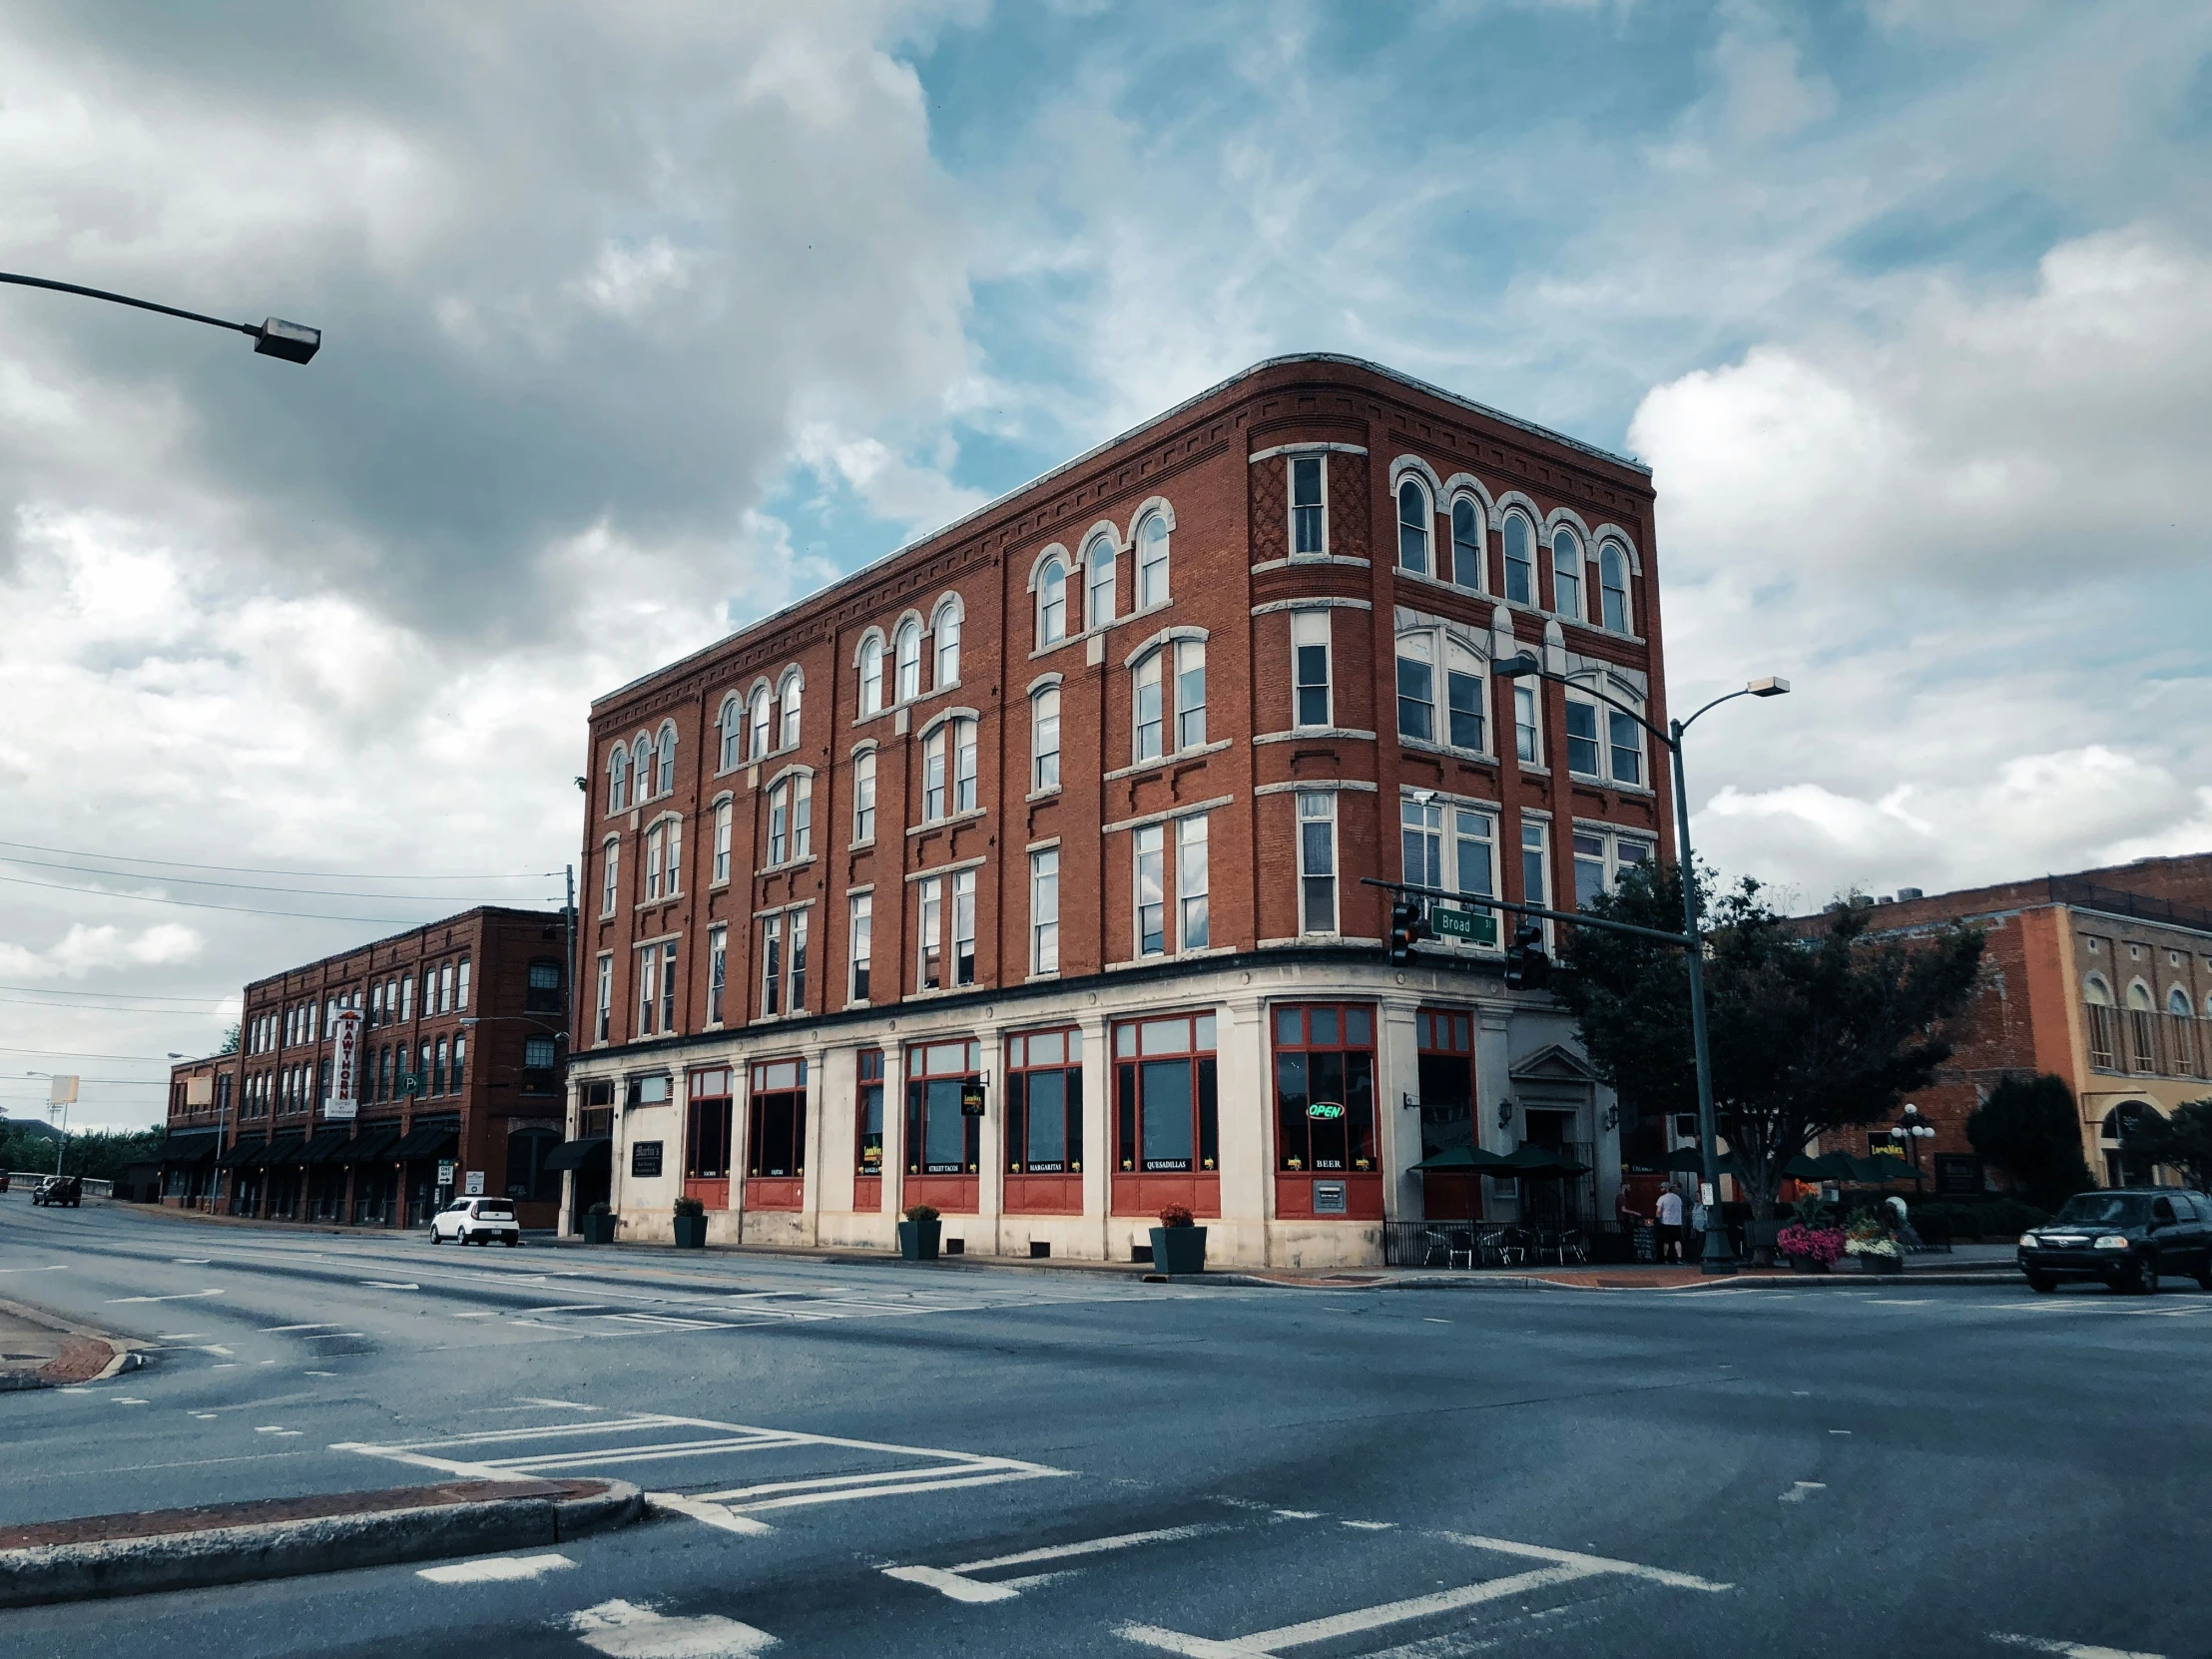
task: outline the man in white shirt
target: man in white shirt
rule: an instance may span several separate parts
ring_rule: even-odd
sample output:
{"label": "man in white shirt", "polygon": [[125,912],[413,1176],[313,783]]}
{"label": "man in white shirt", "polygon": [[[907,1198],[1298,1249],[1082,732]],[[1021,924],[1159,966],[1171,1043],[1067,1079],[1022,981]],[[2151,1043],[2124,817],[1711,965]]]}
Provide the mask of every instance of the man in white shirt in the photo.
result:
{"label": "man in white shirt", "polygon": [[1684,1207],[1679,1190],[1669,1187],[1662,1192],[1657,1204],[1657,1255],[1661,1261],[1681,1261],[1680,1241]]}

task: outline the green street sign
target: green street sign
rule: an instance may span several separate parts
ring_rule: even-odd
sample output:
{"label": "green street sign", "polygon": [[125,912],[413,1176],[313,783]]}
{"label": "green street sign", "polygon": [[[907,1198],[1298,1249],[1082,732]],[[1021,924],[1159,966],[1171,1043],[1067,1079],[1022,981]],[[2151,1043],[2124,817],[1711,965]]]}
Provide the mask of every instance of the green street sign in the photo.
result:
{"label": "green street sign", "polygon": [[1431,908],[1427,920],[1435,937],[1460,939],[1487,945],[1495,945],[1498,937],[1495,913],[1440,907]]}
{"label": "green street sign", "polygon": [[1319,1101],[1309,1103],[1307,1114],[1310,1120],[1321,1121],[1339,1121],[1345,1116],[1346,1108],[1342,1103]]}

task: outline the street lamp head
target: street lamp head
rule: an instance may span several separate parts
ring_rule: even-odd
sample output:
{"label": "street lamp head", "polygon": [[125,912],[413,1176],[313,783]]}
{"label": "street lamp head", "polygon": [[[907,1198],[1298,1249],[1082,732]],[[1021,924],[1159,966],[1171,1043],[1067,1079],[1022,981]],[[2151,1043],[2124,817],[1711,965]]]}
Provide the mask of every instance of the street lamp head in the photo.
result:
{"label": "street lamp head", "polygon": [[1524,675],[1540,673],[1540,665],[1536,656],[1527,652],[1519,652],[1512,656],[1492,662],[1492,674],[1498,678],[1509,679]]}
{"label": "street lamp head", "polygon": [[1755,697],[1766,698],[1790,694],[1791,688],[1789,680],[1778,677],[1766,677],[1749,682],[1746,688],[1747,692]]}
{"label": "street lamp head", "polygon": [[259,328],[247,330],[257,339],[256,352],[302,364],[308,362],[319,349],[320,333],[318,329],[270,316]]}
{"label": "street lamp head", "polygon": [[474,1027],[480,1023],[480,1018],[476,1016],[464,1016],[458,1022],[463,1028]]}

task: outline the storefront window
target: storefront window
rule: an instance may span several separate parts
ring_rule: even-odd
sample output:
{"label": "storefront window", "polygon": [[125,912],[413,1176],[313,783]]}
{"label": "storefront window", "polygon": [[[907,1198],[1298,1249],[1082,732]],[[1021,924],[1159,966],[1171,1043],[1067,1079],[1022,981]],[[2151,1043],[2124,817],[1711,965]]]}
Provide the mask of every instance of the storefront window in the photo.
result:
{"label": "storefront window", "polygon": [[691,1071],[688,1080],[689,1109],[687,1126],[685,1178],[718,1181],[730,1176],[733,1117],[729,1068]]}
{"label": "storefront window", "polygon": [[796,1177],[804,1174],[807,1066],[803,1059],[754,1063],[751,1069],[751,1100],[749,1120],[749,1175],[755,1177]]}
{"label": "storefront window", "polygon": [[1020,1034],[1009,1039],[1007,1062],[1006,1127],[1007,1171],[1017,1174],[1078,1174],[1083,1168],[1081,1031],[1072,1029]]}
{"label": "storefront window", "polygon": [[970,1040],[911,1045],[906,1052],[906,1106],[905,1161],[908,1174],[975,1174],[979,1168],[980,1117],[963,1115],[961,1101],[964,1086],[980,1087],[980,1043]]}
{"label": "storefront window", "polygon": [[1373,1009],[1367,1005],[1287,1005],[1274,1009],[1279,1169],[1288,1172],[1371,1172],[1377,1169],[1374,1079]]}
{"label": "storefront window", "polygon": [[1116,1157],[1120,1171],[1153,1173],[1215,1171],[1218,1167],[1218,1102],[1215,1016],[1210,1013],[1119,1023],[1114,1028],[1116,1084]]}
{"label": "storefront window", "polygon": [[884,1054],[879,1048],[860,1051],[857,1060],[857,1095],[855,1103],[856,1139],[856,1174],[878,1178],[882,1172],[883,1148],[883,1091]]}

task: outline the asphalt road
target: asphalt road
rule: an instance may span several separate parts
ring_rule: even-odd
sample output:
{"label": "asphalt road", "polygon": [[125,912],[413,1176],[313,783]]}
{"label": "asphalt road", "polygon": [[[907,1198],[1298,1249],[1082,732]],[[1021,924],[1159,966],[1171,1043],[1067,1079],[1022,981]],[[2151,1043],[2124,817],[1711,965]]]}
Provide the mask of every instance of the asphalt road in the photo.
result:
{"label": "asphalt road", "polygon": [[432,1479],[445,1469],[616,1475],[677,1499],[676,1512],[616,1534],[449,1570],[381,1569],[153,1598],[0,1613],[0,1654],[562,1656],[967,1654],[1448,1659],[1461,1655],[2200,1655],[2212,1652],[2212,1299],[2179,1280],[2148,1301],[2085,1288],[2037,1298],[2020,1286],[1644,1292],[1348,1292],[1152,1286],[1100,1275],[802,1262],[629,1250],[430,1248],[424,1241],[211,1227],[118,1208],[38,1212],[0,1197],[0,1292],[160,1342],[151,1367],[86,1388],[0,1396],[0,1519],[21,1520]]}

